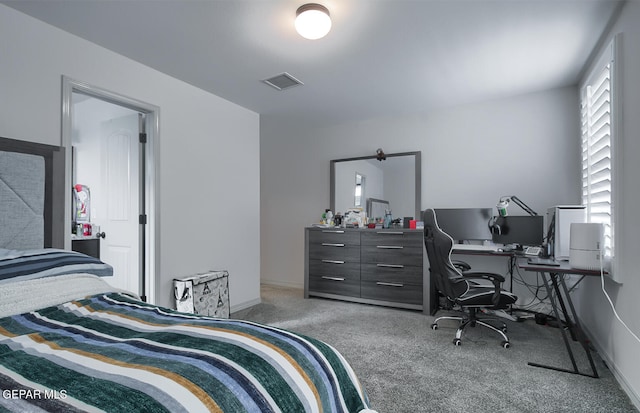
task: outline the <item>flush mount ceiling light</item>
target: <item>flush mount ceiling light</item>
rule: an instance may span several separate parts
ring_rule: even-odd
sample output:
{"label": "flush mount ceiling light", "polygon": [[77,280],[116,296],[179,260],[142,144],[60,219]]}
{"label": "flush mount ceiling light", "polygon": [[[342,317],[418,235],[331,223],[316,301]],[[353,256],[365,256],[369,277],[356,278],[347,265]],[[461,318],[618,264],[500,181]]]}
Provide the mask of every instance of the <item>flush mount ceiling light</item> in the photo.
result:
{"label": "flush mount ceiling light", "polygon": [[304,38],[314,40],[324,37],[331,30],[331,21],[329,11],[327,8],[319,4],[313,3],[309,3],[298,7],[296,14],[295,26],[298,33]]}

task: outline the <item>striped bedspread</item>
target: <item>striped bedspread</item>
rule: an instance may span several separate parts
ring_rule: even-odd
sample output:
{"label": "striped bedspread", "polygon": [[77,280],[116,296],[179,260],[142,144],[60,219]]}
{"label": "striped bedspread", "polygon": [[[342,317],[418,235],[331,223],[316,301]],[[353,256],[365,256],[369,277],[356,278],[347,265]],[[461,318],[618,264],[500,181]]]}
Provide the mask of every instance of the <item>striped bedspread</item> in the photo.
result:
{"label": "striped bedspread", "polygon": [[189,412],[368,412],[368,401],[351,368],[337,351],[320,341],[276,328],[244,321],[216,319],[184,314],[147,304],[118,293],[100,294],[35,311],[0,319],[0,411],[30,411]]}
{"label": "striped bedspread", "polygon": [[105,277],[113,276],[113,267],[100,260],[77,252],[58,249],[46,248],[48,249],[22,250],[14,250],[0,249],[0,284],[11,283],[18,281],[57,276],[67,274],[87,273]]}

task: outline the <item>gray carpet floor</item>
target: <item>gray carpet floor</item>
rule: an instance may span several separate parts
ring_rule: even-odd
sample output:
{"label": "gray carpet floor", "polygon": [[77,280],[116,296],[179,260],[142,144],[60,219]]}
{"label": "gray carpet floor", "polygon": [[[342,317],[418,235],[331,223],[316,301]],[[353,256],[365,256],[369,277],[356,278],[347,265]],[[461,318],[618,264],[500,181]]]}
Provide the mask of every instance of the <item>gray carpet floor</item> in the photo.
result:
{"label": "gray carpet floor", "polygon": [[[352,365],[369,396],[371,407],[381,413],[422,412],[518,412],[638,412],[598,355],[594,354],[599,375],[597,379],[529,366],[529,361],[566,368],[571,367],[559,330],[551,327],[538,325],[533,321],[507,322],[511,348],[505,349],[500,346],[501,338],[495,333],[483,327],[472,328],[464,335],[462,346],[456,347],[452,343],[457,324],[451,321],[442,323],[437,331],[429,328],[434,318],[417,312],[316,298],[304,299],[301,290],[263,285],[261,292],[263,303],[232,314],[232,318],[243,319],[272,325],[323,340],[338,349]],[[575,346],[580,370],[589,371],[588,363],[580,346]]]}

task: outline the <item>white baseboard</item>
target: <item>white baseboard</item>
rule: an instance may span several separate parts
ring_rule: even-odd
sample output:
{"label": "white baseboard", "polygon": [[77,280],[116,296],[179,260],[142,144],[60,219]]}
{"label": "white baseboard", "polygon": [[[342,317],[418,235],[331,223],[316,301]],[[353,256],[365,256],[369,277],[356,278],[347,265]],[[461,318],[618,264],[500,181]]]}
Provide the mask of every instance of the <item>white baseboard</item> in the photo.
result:
{"label": "white baseboard", "polygon": [[232,313],[243,310],[261,303],[261,298],[257,298],[257,299],[252,300],[232,306],[230,309],[231,314]]}
{"label": "white baseboard", "polygon": [[261,279],[261,284],[282,287],[298,289],[304,289],[304,285],[303,283],[299,283],[283,282],[279,280],[267,279],[262,278],[264,279]]}
{"label": "white baseboard", "polygon": [[[282,282],[274,280],[261,280],[261,284],[287,288],[300,289],[302,290],[304,288],[303,284],[297,283],[292,283]],[[234,305],[230,309],[231,313],[243,310],[261,303],[262,302],[261,298],[257,298],[246,302]]]}
{"label": "white baseboard", "polygon": [[629,383],[624,375],[620,371],[614,362],[605,351],[598,341],[593,339],[594,336],[582,322],[581,324],[582,328],[600,356],[604,361],[609,369],[612,373],[623,390],[628,396],[635,407],[640,411],[640,397]]}

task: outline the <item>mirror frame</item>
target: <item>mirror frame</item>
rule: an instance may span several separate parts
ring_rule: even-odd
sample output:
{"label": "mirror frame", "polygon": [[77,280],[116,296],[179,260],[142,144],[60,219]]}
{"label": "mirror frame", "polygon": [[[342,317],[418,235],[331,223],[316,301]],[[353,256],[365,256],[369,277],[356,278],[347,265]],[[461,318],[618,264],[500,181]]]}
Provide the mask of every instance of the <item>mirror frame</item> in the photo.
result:
{"label": "mirror frame", "polygon": [[[414,156],[415,176],[415,188],[414,192],[415,196],[415,210],[414,219],[418,221],[422,221],[421,200],[421,151],[414,151],[412,152],[406,152],[386,154],[387,158],[393,157],[410,156]],[[365,156],[330,160],[330,209],[335,212],[335,163],[340,162],[354,161],[361,160],[376,159],[378,155],[373,155],[369,156]]]}
{"label": "mirror frame", "polygon": [[367,198],[366,203],[366,209],[367,217],[373,217],[380,216],[384,217],[384,211],[382,215],[373,215],[372,212],[375,206],[379,208],[384,205],[385,207],[382,209],[390,209],[388,208],[389,204],[389,201],[385,200],[381,200],[373,198]]}

